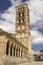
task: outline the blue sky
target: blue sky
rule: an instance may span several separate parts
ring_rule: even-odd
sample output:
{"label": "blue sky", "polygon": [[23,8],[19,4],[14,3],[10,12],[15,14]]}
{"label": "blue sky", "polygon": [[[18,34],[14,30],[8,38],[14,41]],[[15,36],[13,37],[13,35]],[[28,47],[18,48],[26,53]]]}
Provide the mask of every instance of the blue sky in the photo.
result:
{"label": "blue sky", "polygon": [[[32,44],[33,46],[32,47],[36,50],[38,51],[39,50],[43,49],[43,0],[0,0],[0,28],[4,30],[5,31],[9,32],[10,33],[14,33],[15,31],[15,16],[16,10],[15,12],[15,7],[23,3],[27,4],[30,11],[30,15],[29,13],[30,17],[30,27],[31,31],[30,29],[31,35]],[[11,29],[12,29],[12,30],[11,31]]]}
{"label": "blue sky", "polygon": [[4,12],[6,10],[11,6],[11,2],[8,0],[0,0],[0,12]]}

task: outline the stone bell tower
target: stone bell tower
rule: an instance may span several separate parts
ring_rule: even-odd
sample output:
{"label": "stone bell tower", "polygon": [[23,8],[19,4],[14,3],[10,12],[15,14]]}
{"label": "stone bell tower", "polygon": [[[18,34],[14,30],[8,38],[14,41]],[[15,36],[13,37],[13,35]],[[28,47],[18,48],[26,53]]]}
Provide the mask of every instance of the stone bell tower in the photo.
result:
{"label": "stone bell tower", "polygon": [[29,10],[27,4],[22,4],[24,5],[17,6],[16,9],[16,37],[19,42],[21,42],[21,44],[23,44],[27,49],[28,47],[28,54],[31,55],[31,43],[30,30],[30,25],[29,14]]}

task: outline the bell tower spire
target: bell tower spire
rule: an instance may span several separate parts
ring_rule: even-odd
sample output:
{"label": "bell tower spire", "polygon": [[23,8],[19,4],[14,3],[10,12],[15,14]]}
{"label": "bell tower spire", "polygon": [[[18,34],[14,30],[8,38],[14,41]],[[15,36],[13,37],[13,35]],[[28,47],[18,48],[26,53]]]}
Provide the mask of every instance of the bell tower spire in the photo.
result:
{"label": "bell tower spire", "polygon": [[29,14],[29,10],[27,4],[22,4],[24,5],[17,6],[16,9],[16,37],[20,43],[21,42],[25,47],[27,47],[29,51],[29,54],[31,54],[31,43],[30,30],[30,25]]}

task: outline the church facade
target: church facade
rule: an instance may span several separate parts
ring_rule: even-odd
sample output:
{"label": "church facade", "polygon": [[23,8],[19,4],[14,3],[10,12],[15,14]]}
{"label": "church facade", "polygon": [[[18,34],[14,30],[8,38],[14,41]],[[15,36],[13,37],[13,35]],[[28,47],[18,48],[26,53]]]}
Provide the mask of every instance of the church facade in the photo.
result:
{"label": "church facade", "polygon": [[16,7],[16,28],[15,26],[16,30],[15,34],[10,34],[0,29],[0,65],[4,63],[6,63],[5,65],[7,64],[7,61],[9,62],[13,61],[11,62],[18,62],[16,63],[21,62],[26,62],[31,61],[32,57],[31,59],[32,55],[33,57],[31,45],[31,40],[30,29],[30,25],[29,14],[29,10],[27,4],[23,4],[21,5]]}

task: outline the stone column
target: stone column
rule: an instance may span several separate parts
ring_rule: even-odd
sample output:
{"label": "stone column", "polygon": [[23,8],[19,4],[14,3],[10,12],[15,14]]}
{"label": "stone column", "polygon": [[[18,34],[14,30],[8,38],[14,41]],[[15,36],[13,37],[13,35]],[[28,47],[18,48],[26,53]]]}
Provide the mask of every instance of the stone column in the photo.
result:
{"label": "stone column", "polygon": [[10,57],[10,47],[9,45],[9,50],[8,54]]}
{"label": "stone column", "polygon": [[20,59],[21,57],[21,48],[20,50]]}
{"label": "stone column", "polygon": [[15,52],[14,48],[16,47],[13,47],[13,51],[12,55],[15,56]]}
{"label": "stone column", "polygon": [[20,56],[20,47],[19,49],[19,58]]}
{"label": "stone column", "polygon": [[25,54],[24,53],[24,48],[22,53],[23,59]]}
{"label": "stone column", "polygon": [[19,57],[19,47],[17,50],[17,57]]}
{"label": "stone column", "polygon": [[15,56],[16,58],[16,53],[17,51],[15,47],[15,49]]}
{"label": "stone column", "polygon": [[12,57],[14,53],[14,46],[12,49]]}

